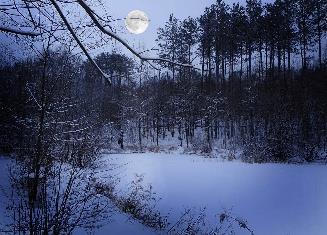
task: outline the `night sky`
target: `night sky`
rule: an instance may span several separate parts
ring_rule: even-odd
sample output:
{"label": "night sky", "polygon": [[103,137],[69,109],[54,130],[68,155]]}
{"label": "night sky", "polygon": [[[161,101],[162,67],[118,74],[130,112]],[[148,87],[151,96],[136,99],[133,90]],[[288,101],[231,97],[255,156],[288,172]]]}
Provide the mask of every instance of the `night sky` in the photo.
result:
{"label": "night sky", "polygon": [[[103,6],[100,6],[94,9],[102,15],[106,14],[112,16],[112,19],[118,19],[111,24],[117,30],[116,33],[129,43],[134,48],[138,51],[150,49],[156,46],[157,30],[159,27],[163,27],[165,23],[169,19],[169,15],[172,14],[179,19],[184,19],[190,16],[195,18],[200,16],[204,12],[205,8],[216,2],[216,0],[139,0],[115,0],[113,1],[103,0]],[[139,35],[130,34],[125,27],[124,19],[131,10],[140,10],[145,12],[150,20],[150,25],[146,32]],[[10,48],[13,55],[18,58],[25,55],[16,43],[13,43],[13,38],[0,33],[0,44]],[[99,48],[96,50],[89,51],[92,55],[98,54],[109,48]],[[236,2],[240,2],[241,4],[245,4],[245,0],[226,0],[225,2],[231,5]],[[114,49],[123,49],[117,42]],[[149,54],[152,56],[155,55],[155,51]],[[268,2],[271,0],[265,0],[262,2]],[[0,0],[0,2],[5,2],[5,0]],[[2,48],[0,53],[4,53]]]}

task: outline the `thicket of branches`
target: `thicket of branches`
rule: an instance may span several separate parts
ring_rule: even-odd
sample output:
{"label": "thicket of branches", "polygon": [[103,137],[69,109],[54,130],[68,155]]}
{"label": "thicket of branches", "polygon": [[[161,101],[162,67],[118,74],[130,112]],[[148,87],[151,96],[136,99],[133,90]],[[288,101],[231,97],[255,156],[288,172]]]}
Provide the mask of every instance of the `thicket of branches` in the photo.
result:
{"label": "thicket of branches", "polygon": [[92,174],[88,173],[87,169],[92,166],[101,146],[100,138],[103,125],[99,117],[98,106],[90,100],[84,99],[86,90],[80,80],[82,76],[80,63],[75,56],[66,51],[55,52],[50,50],[50,44],[46,44],[43,53],[37,58],[27,60],[1,70],[1,105],[1,153],[14,154],[16,163],[11,175],[12,191],[8,207],[12,223],[4,230],[11,233],[48,234],[69,234],[77,228],[93,229],[109,214],[108,202],[95,193],[94,189],[89,186],[92,181]]}

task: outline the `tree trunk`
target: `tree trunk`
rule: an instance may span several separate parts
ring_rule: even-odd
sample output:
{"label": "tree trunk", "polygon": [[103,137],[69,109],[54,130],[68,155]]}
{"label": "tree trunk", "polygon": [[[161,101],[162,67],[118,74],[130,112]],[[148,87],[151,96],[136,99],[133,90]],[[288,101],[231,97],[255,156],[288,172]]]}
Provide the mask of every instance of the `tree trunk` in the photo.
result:
{"label": "tree trunk", "polygon": [[240,60],[241,64],[240,71],[240,79],[242,79],[243,71],[243,48],[241,44],[240,51]]}
{"label": "tree trunk", "polygon": [[142,151],[143,147],[142,149],[142,135],[141,130],[142,132],[141,127],[141,120],[143,119],[139,118],[138,125],[138,130],[139,144],[140,151]]}
{"label": "tree trunk", "polygon": [[248,67],[248,77],[251,78],[252,70],[252,50],[251,45],[249,45],[248,52],[248,60],[249,58]]}
{"label": "tree trunk", "polygon": [[322,39],[321,41],[322,36],[321,29],[320,25],[318,25],[318,49],[319,63],[319,67],[322,68]]}
{"label": "tree trunk", "polygon": [[265,74],[266,80],[268,76],[267,72],[268,74],[268,45],[266,42],[265,49]]}
{"label": "tree trunk", "polygon": [[201,75],[201,90],[203,93],[204,79],[204,67],[205,65],[204,46],[202,46],[202,60]]}

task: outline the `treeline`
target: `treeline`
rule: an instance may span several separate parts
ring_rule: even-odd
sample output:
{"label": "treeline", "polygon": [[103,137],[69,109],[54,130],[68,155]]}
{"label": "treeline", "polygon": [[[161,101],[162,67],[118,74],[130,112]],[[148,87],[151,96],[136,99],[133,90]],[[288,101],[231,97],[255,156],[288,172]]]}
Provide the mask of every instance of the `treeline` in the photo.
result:
{"label": "treeline", "polygon": [[143,75],[141,84],[138,76],[131,75],[131,71],[135,71],[135,64],[125,56],[116,54],[102,54],[95,59],[108,74],[112,74],[113,86],[107,85],[90,64],[78,62],[69,52],[48,52],[46,68],[43,58],[21,62],[13,66],[1,69],[1,152],[13,152],[26,159],[42,157],[42,161],[61,159],[83,165],[95,156],[97,151],[101,149],[144,151],[176,150],[179,146],[190,152],[211,153],[224,149],[232,155],[238,150],[244,150],[244,159],[248,161],[288,161],[295,157],[299,160],[313,161],[323,157],[318,153],[326,149],[327,89],[326,69],[308,69],[304,71],[292,71],[293,76],[286,79],[279,77],[265,79],[254,75],[251,80],[235,75],[226,80],[224,89],[217,88],[207,81],[202,84],[201,74],[190,70],[192,79],[174,81],[169,73],[161,77]]}
{"label": "treeline", "polygon": [[125,151],[175,151],[182,146],[184,151],[215,155],[221,153],[227,158],[232,159],[238,156],[239,150],[243,151],[242,157],[245,161],[264,162],[313,161],[324,160],[327,140],[327,101],[326,90],[327,86],[326,69],[317,67],[304,70],[291,70],[292,76],[285,77],[282,75],[269,78],[254,75],[249,79],[241,77],[240,74],[234,74],[225,80],[224,87],[218,86],[215,82],[201,79],[201,73],[195,70],[186,70],[185,80],[182,76],[174,79],[171,72],[163,73],[158,72],[154,76],[143,74],[131,75],[132,71],[139,68],[126,57],[114,54],[102,54],[96,59],[107,73],[112,75],[114,86],[104,88],[100,76],[96,76],[94,69],[90,67],[84,78],[90,85],[95,93],[90,97],[99,96],[100,90],[105,95],[100,95],[102,104],[102,115],[107,121],[107,148],[117,151],[121,149]]}
{"label": "treeline", "polygon": [[272,3],[263,4],[256,0],[247,0],[245,6],[238,4],[228,5],[223,1],[219,0],[204,11],[203,15],[196,19],[191,18],[180,20],[171,15],[167,23],[158,32],[158,44],[161,57],[179,63],[193,64],[197,69],[191,69],[171,63],[166,70],[159,71],[157,76],[151,78],[137,89],[138,95],[135,108],[137,118],[132,132],[126,136],[134,136],[132,143],[137,143],[141,149],[143,144],[148,145],[148,140],[159,149],[167,145],[167,137],[175,138],[175,145],[184,146],[191,151],[210,152],[224,148],[233,159],[238,149],[243,150],[242,158],[247,161],[263,162],[268,161],[284,162],[289,161],[310,161],[327,159],[323,153],[326,149],[326,99],[327,95],[326,76],[326,57],[323,53],[326,49],[326,26],[327,2],[323,1],[279,0]]}
{"label": "treeline", "polygon": [[[286,76],[290,73],[291,69],[299,69],[303,70],[317,66],[322,67],[327,57],[323,55],[326,48],[325,39],[327,27],[326,17],[327,13],[327,2],[322,0],[277,0],[272,3],[263,4],[258,0],[247,0],[245,6],[238,3],[230,6],[222,0],[217,0],[216,3],[206,8],[204,13],[197,19],[189,18],[184,20],[180,20],[171,15],[165,26],[159,29],[158,38],[161,57],[174,61],[191,64],[198,61],[201,66],[201,79],[210,81],[214,80],[218,84],[223,86],[224,81],[230,76],[236,73],[243,78],[250,78],[253,74],[264,78],[278,76],[282,73]],[[186,76],[184,69],[171,65],[173,79],[177,76],[181,77]]]}
{"label": "treeline", "polygon": [[155,66],[162,67],[160,71],[152,70],[146,63],[140,66],[134,61],[123,55],[115,53],[102,53],[94,59],[104,72],[111,76],[112,86],[107,84],[91,63],[79,61],[76,57],[64,50],[53,49],[36,59],[24,61],[1,69],[1,148],[7,151],[31,151],[22,155],[42,156],[44,149],[57,151],[61,157],[65,152],[65,159],[79,159],[81,165],[100,149],[143,151],[175,150],[180,147],[189,152],[217,154],[224,148],[229,158],[234,158],[241,149],[244,161],[267,162],[310,161],[323,160],[327,141],[327,88],[326,57],[323,53],[326,49],[326,1],[298,1],[286,0],[262,5],[260,1],[251,0],[244,6],[237,4],[230,6],[220,1],[207,8],[200,18],[180,20],[171,15],[167,23],[158,31],[158,44],[161,57],[175,62],[193,64],[194,68],[179,66],[173,63]]}

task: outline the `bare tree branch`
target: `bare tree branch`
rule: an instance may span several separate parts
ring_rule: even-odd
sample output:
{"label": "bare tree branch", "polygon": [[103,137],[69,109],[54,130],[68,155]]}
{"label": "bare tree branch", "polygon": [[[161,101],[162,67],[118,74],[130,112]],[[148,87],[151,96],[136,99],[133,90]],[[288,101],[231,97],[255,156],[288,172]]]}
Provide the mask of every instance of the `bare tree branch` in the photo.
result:
{"label": "bare tree branch", "polygon": [[71,26],[58,5],[55,0],[51,0],[51,1],[53,5],[56,9],[61,18],[69,31],[84,53],[91,62],[101,74],[101,75],[105,77],[107,82],[111,85],[111,81],[110,76],[103,72],[101,69],[90,55],[82,43],[79,39],[76,34],[73,30]]}
{"label": "bare tree branch", "polygon": [[[134,55],[142,61],[145,61],[151,65],[155,70],[160,70],[150,62],[153,61],[161,62],[183,67],[194,68],[191,64],[186,64],[180,63],[166,59],[162,58],[147,57],[142,55],[143,52],[140,53],[133,49],[127,42],[112,31],[112,28],[108,25],[104,25],[100,22],[103,20],[94,10],[92,10],[84,0],[76,0],[77,4],[82,7],[87,14],[87,16],[91,18],[92,21],[91,25],[94,25],[98,29],[104,34],[109,36],[115,40],[119,42],[126,48]],[[102,70],[91,56],[83,43],[79,38],[72,25],[71,25],[61,9],[59,3],[74,3],[75,1],[70,2],[64,1],[60,1],[50,0],[49,4],[51,4],[56,10],[64,24],[85,55],[111,86],[112,82],[110,76]],[[20,6],[28,9],[28,15],[31,19],[30,20],[36,28],[42,28],[39,23],[35,22],[31,12],[30,13],[30,8],[35,8],[39,10],[50,22],[54,23],[53,19],[47,15],[47,11],[43,12],[38,6],[35,6],[34,1],[29,1],[32,5],[31,7],[26,3],[19,6],[17,4],[13,4],[17,11]],[[12,33],[20,35],[35,37],[41,35],[41,33],[32,32],[14,29],[0,26],[0,31]],[[43,29],[45,33],[48,30]],[[110,29],[105,28],[110,27]]]}
{"label": "bare tree branch", "polygon": [[0,31],[7,32],[7,33],[11,33],[19,35],[29,36],[34,37],[41,35],[41,33],[31,32],[32,31],[27,31],[16,29],[11,28],[3,26],[0,26]]}
{"label": "bare tree branch", "polygon": [[176,62],[170,60],[159,58],[144,57],[139,53],[134,50],[127,42],[111,31],[107,30],[98,20],[96,16],[94,14],[92,9],[86,4],[84,0],[76,0],[79,4],[86,12],[90,17],[95,24],[98,29],[105,34],[106,34],[113,38],[119,42],[125,47],[133,54],[141,60],[144,61],[159,61],[168,63],[180,66],[193,68],[193,66],[189,64],[176,63]]}

